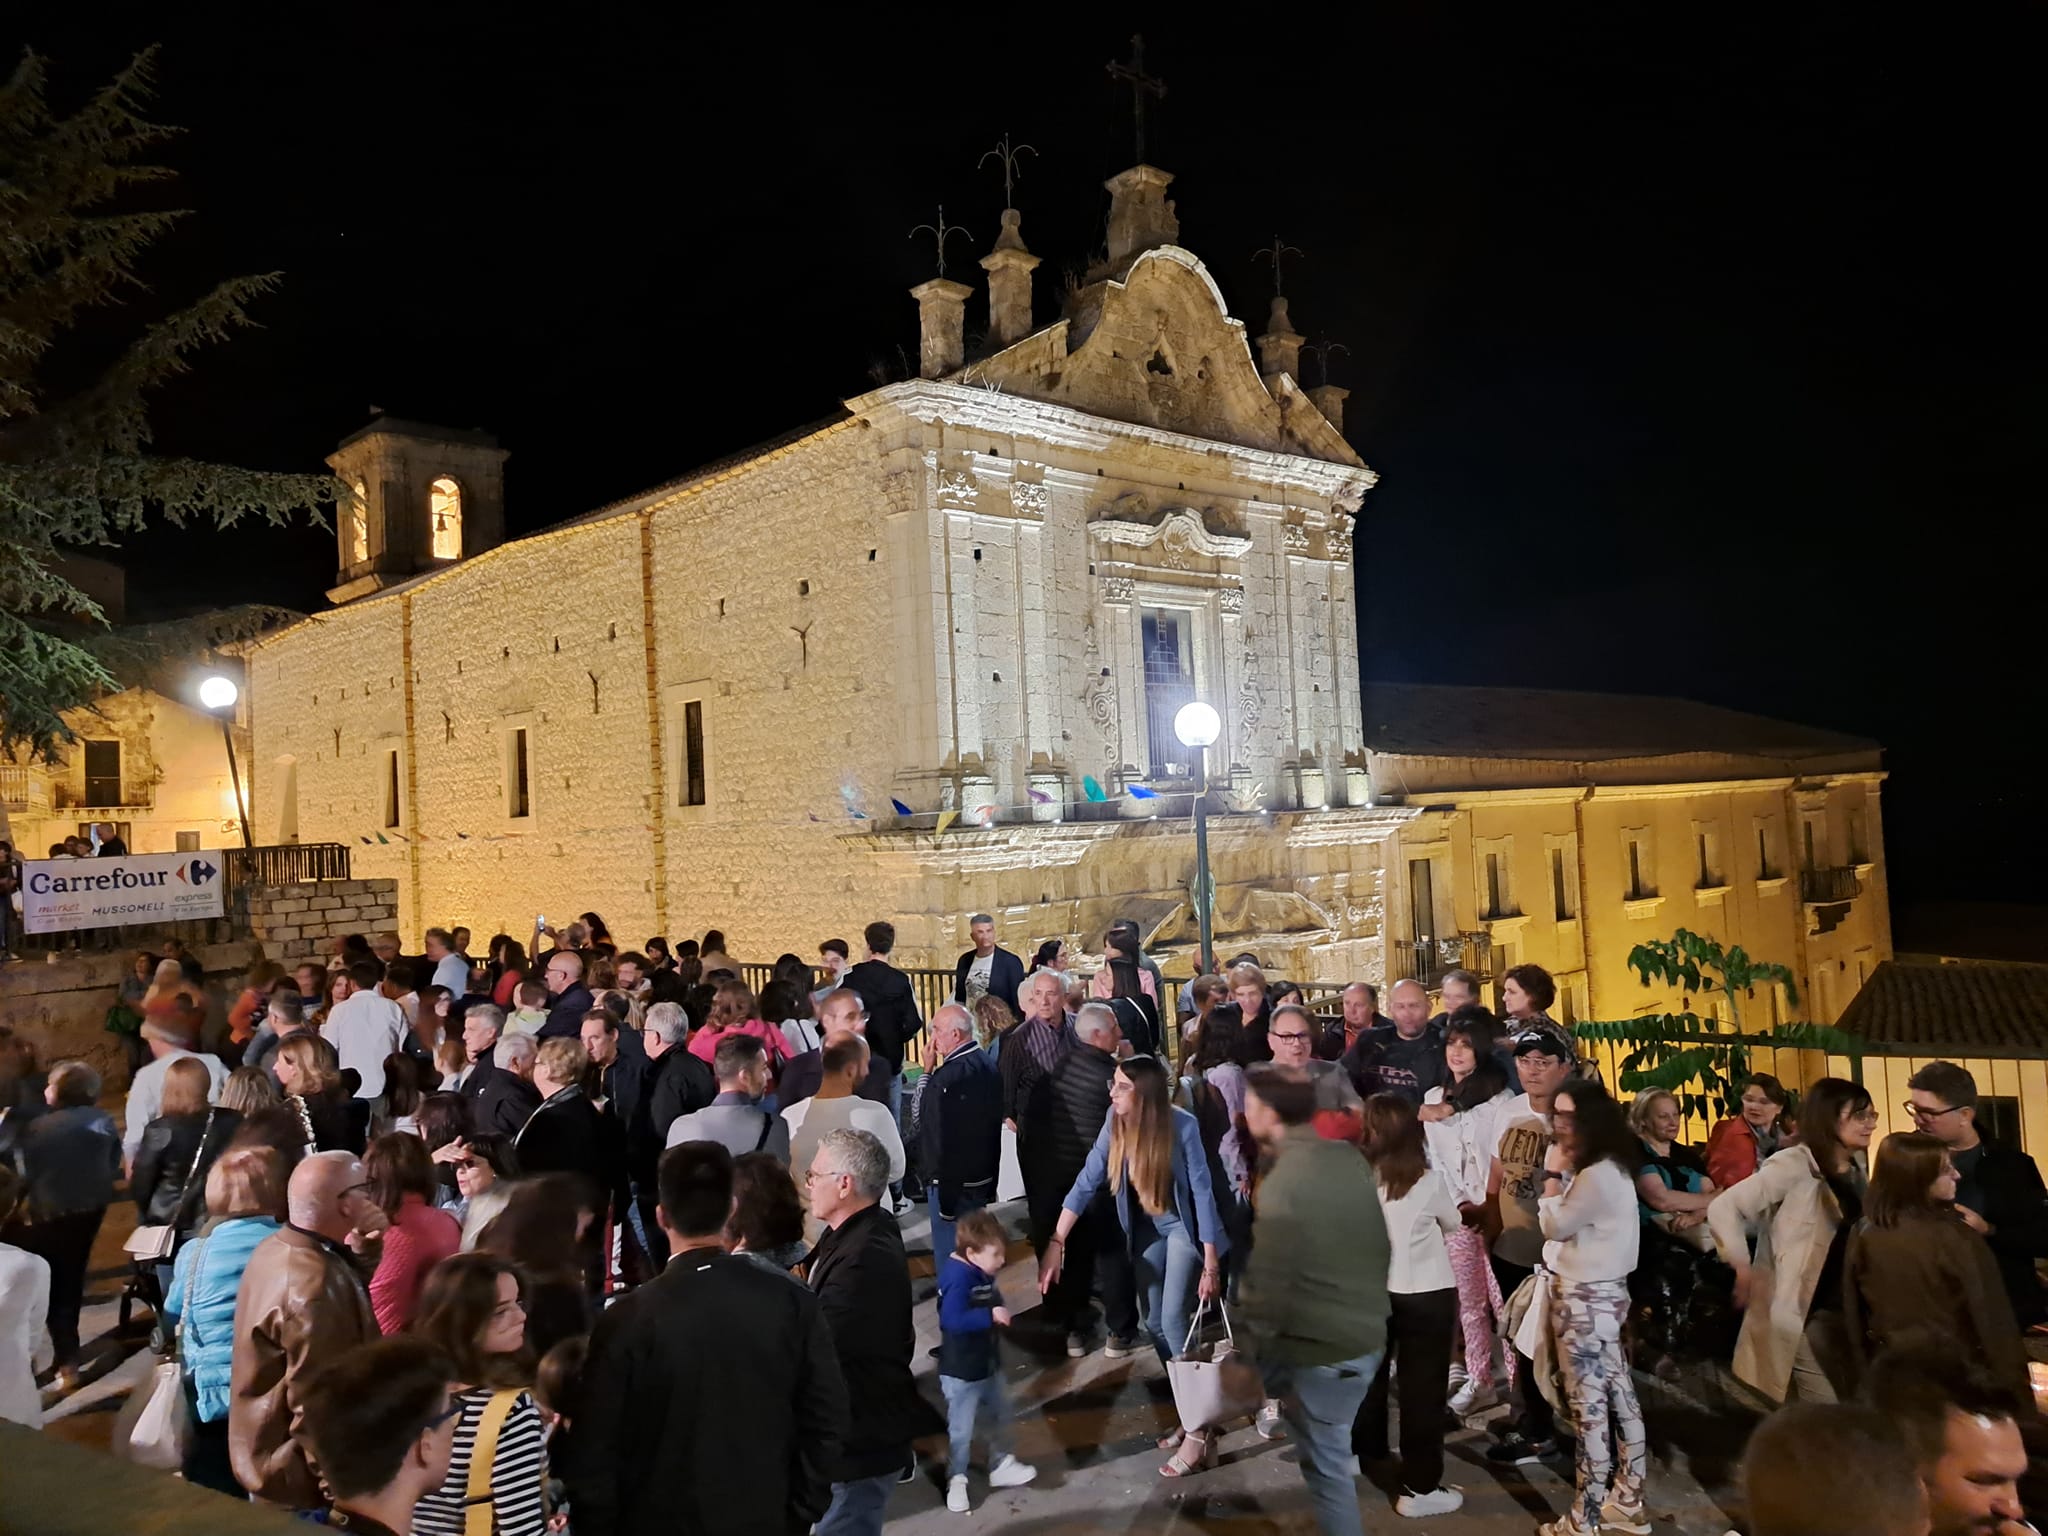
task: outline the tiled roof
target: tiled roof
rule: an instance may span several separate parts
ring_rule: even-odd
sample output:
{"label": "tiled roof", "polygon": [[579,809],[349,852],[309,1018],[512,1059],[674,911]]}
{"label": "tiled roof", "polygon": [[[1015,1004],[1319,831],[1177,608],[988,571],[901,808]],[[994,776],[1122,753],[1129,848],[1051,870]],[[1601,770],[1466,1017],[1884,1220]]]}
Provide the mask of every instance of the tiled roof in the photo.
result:
{"label": "tiled roof", "polygon": [[2009,1052],[2048,1056],[2048,966],[2013,964],[1920,965],[1890,961],[1880,964],[1840,1016],[1837,1027],[1876,1042],[1924,1048],[1929,1053],[1996,1055]]}
{"label": "tiled roof", "polygon": [[1409,756],[1535,759],[1595,762],[1705,752],[1793,760],[1878,752],[1877,742],[1678,698],[1525,689],[1366,682],[1363,687],[1366,743],[1374,752]]}

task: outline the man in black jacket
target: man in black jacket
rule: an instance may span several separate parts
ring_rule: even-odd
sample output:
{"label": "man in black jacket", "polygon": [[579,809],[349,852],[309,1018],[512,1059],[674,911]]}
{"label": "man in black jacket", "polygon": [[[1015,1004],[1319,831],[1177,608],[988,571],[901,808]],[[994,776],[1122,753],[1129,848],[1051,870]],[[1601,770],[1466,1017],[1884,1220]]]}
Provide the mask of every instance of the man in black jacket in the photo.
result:
{"label": "man in black jacket", "polygon": [[[817,1093],[823,1081],[823,1041],[840,1032],[867,1036],[868,1021],[861,997],[849,987],[840,987],[826,994],[814,1006],[820,1046],[794,1056],[786,1063],[777,1087],[778,1104],[784,1110]],[[871,1050],[866,1075],[854,1092],[860,1097],[885,1106],[891,1102],[890,1087],[895,1078],[888,1064]]]}
{"label": "man in black jacket", "polygon": [[541,1103],[541,1095],[531,1082],[537,1042],[532,1035],[503,1036],[504,1011],[491,1004],[474,1006],[464,1017],[464,1042],[471,1055],[471,1070],[460,1091],[472,1104],[472,1120],[476,1130],[516,1138]]}
{"label": "man in black jacket", "polygon": [[[1042,1258],[1052,1241],[1065,1199],[1108,1119],[1120,1034],[1115,1014],[1105,1002],[1086,1003],[1075,1018],[1073,1043],[1048,1073],[1027,1068],[1019,1090],[1019,1157],[1026,1190],[1032,1244]],[[1139,1321],[1127,1241],[1111,1197],[1105,1188],[1070,1232],[1059,1282],[1046,1295],[1044,1310],[1049,1321],[1065,1329],[1069,1357],[1085,1356],[1093,1317],[1090,1295],[1098,1265],[1102,1272],[1108,1358],[1123,1358],[1137,1347]]]}
{"label": "man in black jacket", "polygon": [[938,1428],[940,1416],[919,1396],[911,1374],[915,1342],[907,1261],[898,1224],[879,1204],[888,1179],[888,1154],[878,1139],[866,1131],[839,1128],[822,1137],[805,1177],[811,1211],[828,1229],[810,1259],[809,1282],[824,1310],[848,1393],[848,1424],[831,1470],[832,1503],[815,1528],[815,1536],[880,1536],[890,1492],[914,1462],[911,1441]]}
{"label": "man in black jacket", "polygon": [[1012,1007],[1016,1007],[1018,989],[1024,977],[1023,963],[1018,955],[996,945],[994,919],[987,913],[975,913],[968,919],[972,947],[957,959],[952,1001],[970,1007],[983,995],[993,995]]}
{"label": "man in black jacket", "polygon": [[645,1076],[634,1113],[626,1123],[628,1169],[637,1215],[637,1228],[656,1271],[669,1257],[665,1234],[657,1219],[658,1167],[671,1123],[682,1115],[707,1107],[718,1093],[711,1067],[685,1049],[689,1027],[687,1014],[678,1002],[664,1001],[648,1006],[641,1035],[647,1059]]}
{"label": "man in black jacket", "polygon": [[995,1063],[979,1048],[967,1008],[955,1002],[936,1011],[929,1024],[924,1071],[914,1094],[911,1122],[926,1183],[934,1260],[941,1268],[953,1250],[955,1224],[962,1214],[988,1206],[995,1198],[1000,1169],[1003,1120],[1003,1086]]}
{"label": "man in black jacket", "polygon": [[558,948],[548,953],[543,979],[549,993],[550,1005],[548,1016],[538,1033],[541,1039],[579,1036],[583,1017],[594,1004],[594,995],[583,980],[585,963],[582,955],[574,950]]}
{"label": "man in black jacket", "polygon": [[2017,1320],[2023,1329],[2043,1320],[2044,1306],[2034,1260],[2048,1255],[2048,1196],[2035,1161],[2023,1151],[1985,1140],[1977,1128],[1978,1092],[1973,1074],[1956,1064],[1937,1060],[1918,1070],[1908,1080],[1909,1100],[1917,1129],[1944,1142],[1957,1171],[1956,1214],[1985,1238],[2000,1271]]}
{"label": "man in black jacket", "polygon": [[674,1256],[659,1276],[606,1309],[592,1334],[570,1457],[564,1470],[579,1536],[666,1536],[677,1531],[804,1532],[827,1511],[833,1470],[848,1423],[846,1387],[823,1306],[804,1286],[723,1251],[722,1233],[733,1202],[731,1155],[717,1143],[690,1143],[667,1152],[660,1166],[659,1220]]}
{"label": "man in black jacket", "polygon": [[910,979],[887,961],[896,936],[893,924],[880,921],[867,925],[863,935],[869,951],[866,959],[848,969],[843,984],[858,994],[868,1015],[867,1039],[876,1058],[886,1061],[898,1083],[892,1090],[892,1109],[900,1111],[900,1076],[907,1043],[924,1027]]}

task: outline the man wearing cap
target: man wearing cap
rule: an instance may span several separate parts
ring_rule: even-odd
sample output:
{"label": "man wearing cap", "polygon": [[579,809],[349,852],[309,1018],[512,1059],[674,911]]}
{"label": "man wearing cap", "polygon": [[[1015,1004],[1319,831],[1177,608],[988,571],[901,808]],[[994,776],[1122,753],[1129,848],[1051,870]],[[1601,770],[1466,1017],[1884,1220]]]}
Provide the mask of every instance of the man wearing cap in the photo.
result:
{"label": "man wearing cap", "polygon": [[173,1060],[192,1055],[205,1066],[210,1078],[209,1102],[216,1101],[228,1071],[216,1056],[195,1051],[196,1039],[180,1032],[190,1028],[181,1015],[177,1020],[153,1019],[142,1024],[140,1034],[154,1058],[135,1073],[126,1102],[123,1141],[124,1162],[131,1166],[147,1125],[161,1113],[163,1083]]}

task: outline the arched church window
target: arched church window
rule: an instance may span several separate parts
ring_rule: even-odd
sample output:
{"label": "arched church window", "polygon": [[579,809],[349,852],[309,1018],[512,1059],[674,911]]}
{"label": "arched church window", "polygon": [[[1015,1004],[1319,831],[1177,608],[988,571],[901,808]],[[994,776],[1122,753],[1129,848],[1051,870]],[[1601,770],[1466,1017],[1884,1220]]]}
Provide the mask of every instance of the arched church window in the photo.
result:
{"label": "arched church window", "polygon": [[431,554],[436,559],[460,559],[462,555],[462,493],[455,479],[443,476],[432,481],[430,489]]}
{"label": "arched church window", "polygon": [[351,505],[348,511],[350,535],[349,560],[351,564],[359,564],[369,560],[369,515],[366,481],[359,477],[353,481]]}

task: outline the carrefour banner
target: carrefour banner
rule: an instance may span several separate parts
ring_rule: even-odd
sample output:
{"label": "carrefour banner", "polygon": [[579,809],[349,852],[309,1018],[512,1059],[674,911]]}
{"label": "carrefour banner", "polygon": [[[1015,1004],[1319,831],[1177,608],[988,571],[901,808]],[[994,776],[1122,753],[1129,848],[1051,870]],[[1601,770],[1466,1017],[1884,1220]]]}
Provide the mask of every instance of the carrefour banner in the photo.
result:
{"label": "carrefour banner", "polygon": [[219,851],[113,857],[25,861],[22,888],[22,912],[25,932],[35,933],[224,916],[222,876]]}

